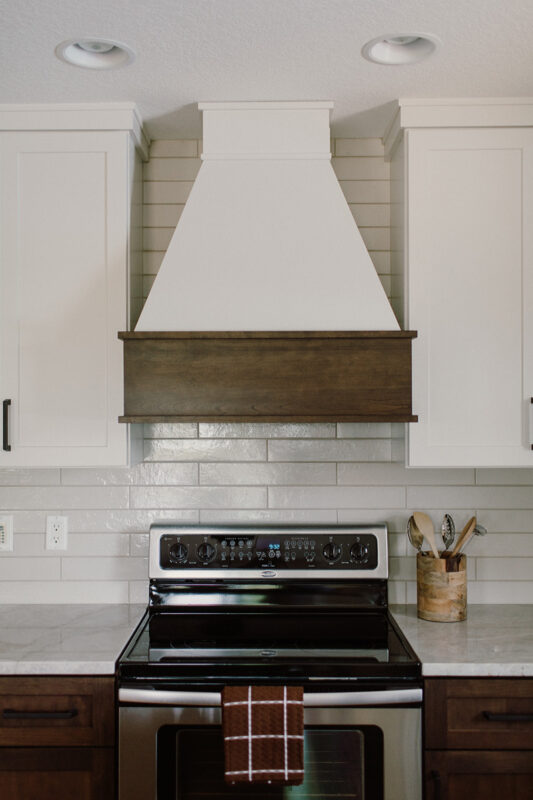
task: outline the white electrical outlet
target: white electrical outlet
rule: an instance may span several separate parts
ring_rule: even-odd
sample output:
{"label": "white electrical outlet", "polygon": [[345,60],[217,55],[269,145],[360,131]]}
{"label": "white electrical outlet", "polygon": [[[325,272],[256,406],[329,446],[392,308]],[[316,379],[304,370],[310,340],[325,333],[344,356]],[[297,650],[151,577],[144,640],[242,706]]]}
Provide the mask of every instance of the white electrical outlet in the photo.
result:
{"label": "white electrical outlet", "polygon": [[0,516],[0,551],[13,551],[13,516]]}
{"label": "white electrical outlet", "polygon": [[46,525],[46,549],[51,550],[67,550],[68,526],[68,521],[66,516],[47,516]]}

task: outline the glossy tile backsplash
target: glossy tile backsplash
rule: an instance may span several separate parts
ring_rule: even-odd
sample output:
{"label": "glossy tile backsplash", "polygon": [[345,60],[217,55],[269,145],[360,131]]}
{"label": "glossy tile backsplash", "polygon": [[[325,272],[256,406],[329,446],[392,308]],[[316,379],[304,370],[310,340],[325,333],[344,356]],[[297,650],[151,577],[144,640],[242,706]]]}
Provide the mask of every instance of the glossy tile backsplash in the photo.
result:
{"label": "glossy tile backsplash", "polygon": [[[533,470],[409,469],[394,461],[399,429],[388,424],[184,424],[145,425],[144,462],[131,469],[0,469],[0,513],[14,514],[14,553],[0,553],[0,602],[69,603],[146,602],[147,546],[149,523],[160,518],[195,523],[253,522],[263,523],[340,522],[387,522],[390,533],[391,601],[415,602],[415,555],[405,536],[406,520],[413,509],[427,510],[439,526],[445,510],[453,515],[459,529],[474,512],[490,534],[469,544],[469,602],[533,603]],[[386,292],[390,293],[390,201],[389,168],[378,139],[335,140],[333,165]],[[144,177],[144,293],[148,292],[200,166],[198,141],[154,141]],[[69,546],[65,553],[44,550],[46,515],[61,514],[68,516]]]}

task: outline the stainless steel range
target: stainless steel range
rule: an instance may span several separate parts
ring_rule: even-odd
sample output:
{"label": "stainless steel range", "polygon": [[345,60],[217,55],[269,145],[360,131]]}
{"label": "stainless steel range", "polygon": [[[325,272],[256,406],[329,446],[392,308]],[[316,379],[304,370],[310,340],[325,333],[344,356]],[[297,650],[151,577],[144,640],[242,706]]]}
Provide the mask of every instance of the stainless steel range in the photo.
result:
{"label": "stainless steel range", "polygon": [[[389,614],[387,599],[388,556],[386,526],[197,527],[157,524],[150,529],[150,590],[148,610],[119,660],[119,800],[184,800],[248,798],[309,800],[345,797],[354,800],[419,800],[421,796],[421,713],[422,687],[420,663]],[[272,683],[303,686],[305,713],[305,778],[302,786],[236,788],[224,783],[220,701],[221,688],[230,684],[263,685]]]}

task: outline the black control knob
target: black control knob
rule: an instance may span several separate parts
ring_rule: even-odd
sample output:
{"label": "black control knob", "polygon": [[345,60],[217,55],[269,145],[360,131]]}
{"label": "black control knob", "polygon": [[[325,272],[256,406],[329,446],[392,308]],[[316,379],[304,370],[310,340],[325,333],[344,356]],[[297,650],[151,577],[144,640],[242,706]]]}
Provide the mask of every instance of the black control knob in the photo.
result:
{"label": "black control knob", "polygon": [[201,543],[197,548],[197,555],[200,560],[206,562],[210,562],[214,558],[215,554],[215,548],[211,544],[207,543]]}
{"label": "black control knob", "polygon": [[178,563],[182,563],[186,561],[188,553],[188,549],[186,545],[182,543],[176,543],[171,545],[169,549],[169,557],[171,562]]}
{"label": "black control knob", "polygon": [[340,557],[341,553],[341,546],[333,542],[329,542],[324,545],[322,553],[327,560],[331,562],[336,561]]}
{"label": "black control knob", "polygon": [[350,552],[351,558],[356,561],[361,561],[365,559],[368,555],[368,547],[360,542],[357,542],[352,545]]}

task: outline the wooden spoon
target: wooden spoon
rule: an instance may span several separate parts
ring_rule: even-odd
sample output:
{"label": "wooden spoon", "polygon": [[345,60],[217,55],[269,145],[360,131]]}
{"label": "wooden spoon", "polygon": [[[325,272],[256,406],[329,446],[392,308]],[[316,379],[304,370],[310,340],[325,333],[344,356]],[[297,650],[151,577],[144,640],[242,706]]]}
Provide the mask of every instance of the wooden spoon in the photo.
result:
{"label": "wooden spoon", "polygon": [[413,518],[417,527],[423,535],[430,547],[435,558],[440,558],[436,544],[433,522],[427,514],[420,512],[413,512]]}
{"label": "wooden spoon", "polygon": [[458,540],[454,548],[449,557],[449,558],[453,558],[458,554],[462,547],[464,547],[468,541],[474,533],[477,521],[475,515],[469,519],[460,535]]}

